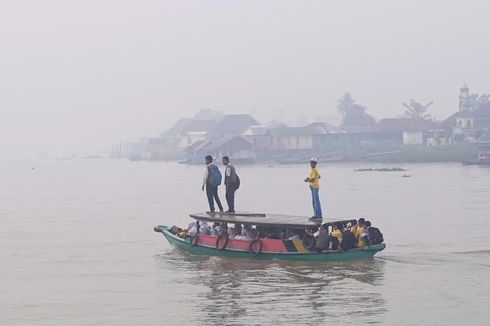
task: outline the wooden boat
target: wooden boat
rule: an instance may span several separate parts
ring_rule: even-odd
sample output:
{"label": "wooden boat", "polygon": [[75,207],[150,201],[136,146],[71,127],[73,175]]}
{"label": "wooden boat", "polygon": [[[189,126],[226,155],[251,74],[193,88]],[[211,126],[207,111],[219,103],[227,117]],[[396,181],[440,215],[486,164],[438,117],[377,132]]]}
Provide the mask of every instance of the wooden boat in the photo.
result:
{"label": "wooden boat", "polygon": [[[229,239],[226,233],[218,237],[202,234],[181,238],[171,232],[171,227],[166,225],[159,225],[154,227],[154,232],[161,232],[169,243],[187,252],[198,255],[219,256],[243,258],[296,260],[305,261],[333,261],[372,258],[377,252],[386,248],[384,243],[366,246],[362,248],[356,248],[345,251],[339,250],[329,250],[321,252],[310,250],[312,246],[311,239],[295,240],[288,240],[257,238],[253,240],[247,240]],[[319,226],[319,222],[313,222],[304,217],[280,215],[245,213],[230,214],[216,213],[212,214],[201,213],[189,215],[196,220],[198,226],[200,221],[217,222],[225,226],[230,223],[287,228],[306,229]],[[330,228],[336,223],[349,224],[352,220],[328,222]]]}

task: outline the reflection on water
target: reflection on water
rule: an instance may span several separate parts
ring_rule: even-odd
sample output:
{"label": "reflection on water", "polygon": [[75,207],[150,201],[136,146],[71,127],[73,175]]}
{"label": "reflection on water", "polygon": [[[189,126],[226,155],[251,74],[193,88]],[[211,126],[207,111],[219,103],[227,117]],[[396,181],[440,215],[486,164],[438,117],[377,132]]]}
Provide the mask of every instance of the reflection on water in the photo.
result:
{"label": "reflection on water", "polygon": [[172,300],[181,300],[192,292],[192,307],[188,313],[187,318],[194,317],[192,321],[208,325],[224,324],[228,325],[259,324],[274,321],[274,323],[296,323],[315,324],[323,322],[352,321],[367,323],[381,322],[386,311],[385,301],[376,286],[383,282],[384,262],[378,259],[329,263],[313,263],[282,261],[256,261],[256,260],[193,256],[176,249],[169,249],[162,254],[155,256],[158,267],[171,271],[171,277],[166,281],[172,284],[185,284],[182,291],[173,295]]}

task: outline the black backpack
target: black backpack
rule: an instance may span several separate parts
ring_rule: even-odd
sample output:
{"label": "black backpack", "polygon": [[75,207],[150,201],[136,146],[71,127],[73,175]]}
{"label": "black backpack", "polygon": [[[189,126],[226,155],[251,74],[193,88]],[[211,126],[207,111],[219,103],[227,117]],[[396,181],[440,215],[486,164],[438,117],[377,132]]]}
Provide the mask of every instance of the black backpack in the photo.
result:
{"label": "black backpack", "polygon": [[384,242],[383,235],[378,228],[374,227],[369,227],[368,230],[369,240],[369,244],[380,244]]}
{"label": "black backpack", "polygon": [[343,231],[342,234],[342,243],[341,241],[340,246],[343,250],[347,250],[352,249],[356,247],[356,240],[355,236],[352,232],[348,231]]}
{"label": "black backpack", "polygon": [[236,181],[234,185],[235,186],[235,190],[237,190],[240,186],[241,182],[239,177],[238,174],[234,173],[236,174]]}

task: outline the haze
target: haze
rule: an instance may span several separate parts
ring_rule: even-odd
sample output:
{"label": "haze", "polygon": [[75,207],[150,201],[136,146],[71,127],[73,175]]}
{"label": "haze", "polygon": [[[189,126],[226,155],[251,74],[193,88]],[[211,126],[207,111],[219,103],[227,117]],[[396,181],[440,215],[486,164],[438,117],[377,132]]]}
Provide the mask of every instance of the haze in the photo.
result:
{"label": "haze", "polygon": [[343,93],[349,92],[377,118],[400,115],[403,111],[401,103],[412,98],[422,102],[435,101],[430,112],[442,120],[457,110],[459,88],[466,82],[473,92],[489,92],[490,60],[490,2],[486,1],[321,1],[2,1],[0,7],[0,158],[71,155],[108,152],[112,143],[160,134],[181,116],[191,116],[202,108],[211,108],[233,113],[251,113],[264,124],[279,115],[279,108],[284,108],[287,121],[337,115],[336,104]]}

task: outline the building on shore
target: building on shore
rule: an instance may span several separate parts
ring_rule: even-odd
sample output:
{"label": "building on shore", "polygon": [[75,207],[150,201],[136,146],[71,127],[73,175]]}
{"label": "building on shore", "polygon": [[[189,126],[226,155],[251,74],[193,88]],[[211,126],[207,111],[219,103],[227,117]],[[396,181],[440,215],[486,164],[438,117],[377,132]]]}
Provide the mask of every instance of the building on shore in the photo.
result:
{"label": "building on shore", "polygon": [[241,136],[225,136],[216,140],[208,140],[198,141],[187,149],[187,158],[186,163],[199,164],[203,162],[206,155],[211,155],[215,160],[219,160],[224,156],[228,156],[234,162],[244,164],[256,163],[256,156],[253,144]]}
{"label": "building on shore", "polygon": [[375,144],[392,144],[415,145],[425,145],[428,136],[435,130],[439,129],[439,127],[434,121],[421,118],[386,118],[379,121],[376,125],[372,127],[371,132]]}
{"label": "building on shore", "polygon": [[456,117],[455,125],[453,127],[453,140],[456,142],[475,142],[485,129],[490,128],[490,103],[488,100],[488,96],[484,96],[478,100],[475,100],[475,97],[470,94],[469,88],[465,85],[460,89],[459,102],[459,111]]}
{"label": "building on shore", "polygon": [[486,164],[490,164],[490,128],[489,128],[477,139],[476,144],[478,148],[478,162],[481,163]]}

